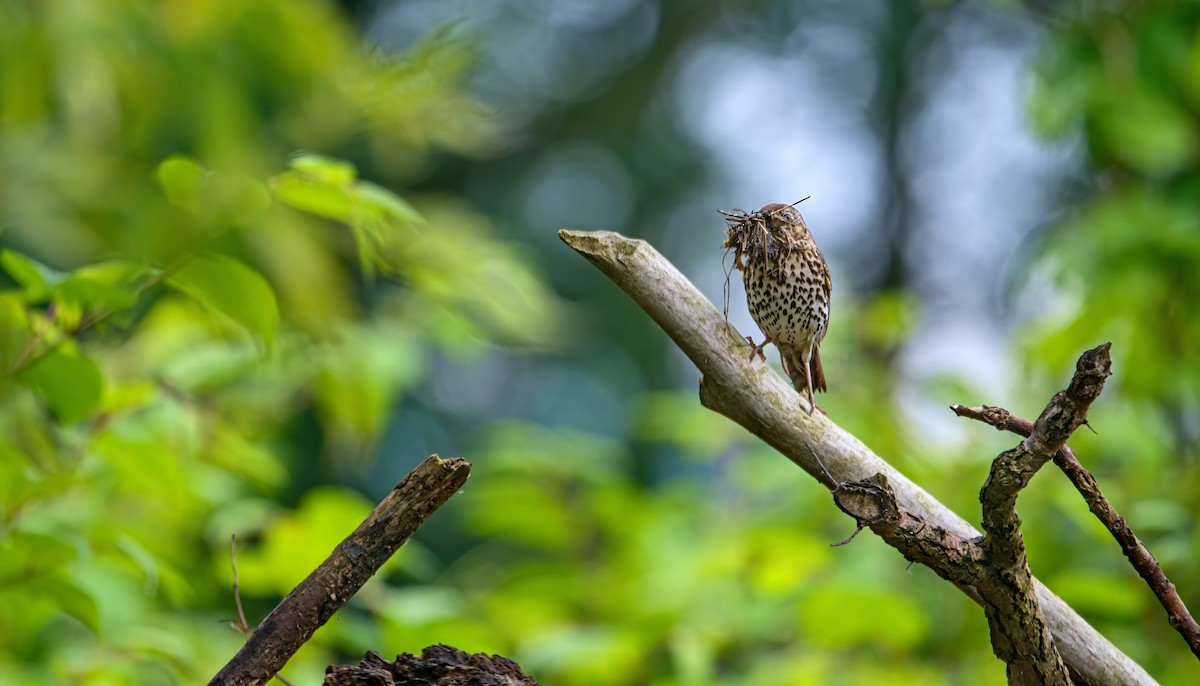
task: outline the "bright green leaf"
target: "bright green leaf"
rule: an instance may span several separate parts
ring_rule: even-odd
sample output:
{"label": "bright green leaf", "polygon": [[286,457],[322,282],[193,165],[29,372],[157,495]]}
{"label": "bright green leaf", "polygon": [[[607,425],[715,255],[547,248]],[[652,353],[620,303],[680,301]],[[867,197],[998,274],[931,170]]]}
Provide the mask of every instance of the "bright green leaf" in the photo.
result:
{"label": "bright green leaf", "polygon": [[349,223],[352,218],[354,203],[350,188],[328,185],[308,178],[297,172],[286,172],[271,179],[271,187],[275,195],[280,201],[297,209],[323,217]]}
{"label": "bright green leaf", "polygon": [[156,170],[156,177],[169,202],[176,206],[193,213],[199,212],[202,208],[201,198],[209,173],[190,158],[183,156],[173,156],[161,163]]}
{"label": "bright green leaf", "polygon": [[238,260],[220,255],[208,255],[195,258],[168,279],[169,284],[183,292],[214,312],[223,315],[253,334],[268,342],[272,341],[279,323],[279,312],[273,289],[262,274]]}
{"label": "bright green leaf", "polygon": [[61,274],[49,268],[34,261],[28,257],[10,250],[5,250],[0,256],[0,265],[21,288],[29,299],[39,299],[45,296],[50,284],[62,278]]}
{"label": "bright green leaf", "polygon": [[120,310],[130,307],[137,302],[137,280],[145,272],[144,268],[127,262],[111,261],[81,267],[68,275],[66,279],[52,288],[53,298],[59,306],[70,305],[86,311],[97,311]]}
{"label": "bright green leaf", "polygon": [[324,184],[337,185],[353,184],[357,179],[357,172],[354,166],[350,163],[315,154],[302,154],[295,157],[291,163],[292,168],[304,175]]}
{"label": "bright green leaf", "polygon": [[392,217],[411,224],[419,224],[424,222],[422,215],[405,200],[391,191],[372,183],[366,182],[360,182],[357,187],[356,197],[362,205],[373,209],[383,216]]}
{"label": "bright green leaf", "polygon": [[22,373],[21,377],[34,387],[57,417],[64,424],[72,424],[88,417],[98,406],[102,397],[104,382],[100,369],[92,360],[77,352],[59,346]]}

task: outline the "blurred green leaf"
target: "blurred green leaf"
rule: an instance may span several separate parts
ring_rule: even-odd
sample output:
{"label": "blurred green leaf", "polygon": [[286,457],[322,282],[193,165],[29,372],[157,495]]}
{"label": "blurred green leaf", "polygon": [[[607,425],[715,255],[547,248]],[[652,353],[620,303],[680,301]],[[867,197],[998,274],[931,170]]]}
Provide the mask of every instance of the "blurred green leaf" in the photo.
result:
{"label": "blurred green leaf", "polygon": [[100,610],[95,598],[66,573],[42,574],[29,581],[25,588],[25,592],[51,599],[60,607],[61,611],[73,617],[95,632],[100,630]]}
{"label": "blurred green leaf", "polygon": [[157,180],[170,203],[194,214],[202,210],[202,192],[210,174],[193,160],[183,156],[173,156],[161,162],[156,171]]}
{"label": "blurred green leaf", "polygon": [[0,587],[15,583],[26,577],[39,576],[61,568],[78,557],[78,549],[54,536],[40,533],[17,530],[0,539]]}
{"label": "blurred green leaf", "polygon": [[857,587],[832,584],[815,588],[800,605],[800,622],[806,634],[814,643],[829,648],[843,648],[871,641],[877,641],[895,648],[907,648],[919,644],[928,633],[928,617],[920,606],[902,594],[878,590],[867,586]]}
{"label": "blurred green leaf", "polygon": [[[469,512],[469,523],[476,532],[489,538],[507,540],[542,549],[557,550],[570,549],[579,544],[579,526],[576,515],[556,494],[523,479],[494,478],[486,486],[477,488]],[[521,503],[521,507],[507,507],[504,503]]]}
{"label": "blurred green leaf", "polygon": [[288,205],[300,210],[337,221],[348,222],[352,221],[354,202],[350,189],[343,185],[331,185],[326,182],[308,177],[298,172],[281,173],[271,179],[271,188],[276,198]]}
{"label": "blurred green leaf", "polygon": [[50,286],[57,283],[63,279],[65,275],[37,262],[26,256],[11,250],[4,250],[0,255],[0,265],[18,285],[22,290],[26,300],[37,301],[46,297]]}
{"label": "blurred green leaf", "polygon": [[262,535],[262,543],[259,547],[240,550],[238,554],[240,578],[246,592],[257,594],[286,594],[325,559],[344,538],[354,531],[371,510],[371,505],[361,495],[339,488],[323,487],[310,490],[294,512],[282,514]]}
{"label": "blurred green leaf", "polygon": [[82,267],[72,272],[63,280],[52,288],[52,294],[59,307],[74,306],[86,311],[114,311],[129,308],[137,302],[137,281],[147,272],[144,267],[121,261],[109,261]]}
{"label": "blurred green leaf", "polygon": [[355,195],[362,207],[369,209],[369,215],[384,218],[392,218],[411,225],[417,225],[423,223],[424,219],[420,213],[402,198],[391,191],[372,183],[363,181],[357,185]]}
{"label": "blurred green leaf", "polygon": [[279,323],[279,314],[274,292],[262,274],[238,260],[222,255],[205,255],[193,259],[168,278],[168,283],[216,313],[223,315],[268,343],[272,343]]}
{"label": "blurred green leaf", "polygon": [[458,590],[440,586],[414,586],[410,587],[393,589],[388,592],[386,604],[379,609],[394,621],[411,625],[423,625],[435,621],[455,617],[463,612],[466,600]]}
{"label": "blurred green leaf", "polygon": [[1113,618],[1131,619],[1137,616],[1144,606],[1143,599],[1145,592],[1138,584],[1130,584],[1127,579],[1114,575],[1107,575],[1086,570],[1071,570],[1058,575],[1048,581],[1048,586],[1074,609],[1086,613],[1092,613]]}
{"label": "blurred green leaf", "polygon": [[556,430],[521,421],[498,422],[489,425],[482,443],[485,447],[481,455],[489,469],[520,475],[538,474],[555,482],[566,482],[577,479],[586,483],[598,485],[620,482],[630,459],[627,447],[614,440],[580,431]]}
{"label": "blurred green leaf", "polygon": [[336,186],[352,185],[357,179],[357,171],[353,164],[340,160],[314,154],[300,154],[292,159],[291,165],[296,171],[312,180],[325,185]]}
{"label": "blurred green leaf", "polygon": [[631,631],[599,626],[565,626],[547,632],[525,651],[527,658],[524,668],[534,671],[545,669],[560,673],[567,679],[599,685],[628,683],[645,658],[642,643]]}
{"label": "blurred green leaf", "polygon": [[205,447],[205,455],[209,461],[225,468],[232,474],[238,475],[262,487],[268,488],[276,487],[286,482],[287,475],[279,461],[265,446],[257,444],[241,433],[228,426],[223,425],[211,428],[210,440]]}
{"label": "blurred green leaf", "polygon": [[640,435],[647,440],[670,442],[683,448],[689,456],[710,460],[728,449],[734,442],[747,437],[745,430],[733,423],[712,421],[712,412],[700,405],[694,393],[686,392],[645,393],[642,400],[642,406],[636,415]]}
{"label": "blurred green leaf", "polygon": [[776,526],[763,525],[754,528],[748,535],[753,545],[753,556],[748,564],[751,572],[751,581],[758,590],[767,595],[777,597],[799,590],[815,575],[832,564],[830,545],[811,535]]}
{"label": "blurred green leaf", "polygon": [[277,198],[294,208],[346,224],[350,230],[355,242],[364,274],[370,279],[377,267],[394,268],[389,262],[402,227],[420,225],[424,220],[408,203],[395,194],[375,184],[356,181],[356,173],[352,165],[320,156],[304,155],[293,160],[293,170],[272,178],[271,186]]}
{"label": "blurred green leaf", "polygon": [[89,358],[67,346],[61,346],[48,353],[21,373],[21,378],[34,387],[62,424],[72,424],[87,418],[98,408],[102,397],[104,381],[100,368]]}
{"label": "blurred green leaf", "polygon": [[[400,244],[396,264],[418,292],[451,313],[465,315],[486,335],[506,343],[550,347],[563,342],[561,322],[564,317],[561,304],[543,283],[530,261],[517,247],[492,238],[486,219],[456,204],[438,201],[420,204],[421,214],[427,218],[429,229]],[[460,341],[465,335],[460,328],[454,334]]]}
{"label": "blurred green leaf", "polygon": [[420,341],[411,331],[397,327],[368,328],[347,326],[340,330],[339,341],[329,347],[321,358],[315,386],[317,405],[327,430],[334,434],[348,434],[365,444],[372,444],[385,427],[398,395],[420,376],[426,356]]}
{"label": "blurred green leaf", "polygon": [[12,364],[23,352],[31,339],[32,333],[29,326],[38,319],[28,312],[22,297],[14,293],[0,292],[0,354],[6,366]]}
{"label": "blurred green leaf", "polygon": [[236,225],[250,224],[270,207],[270,195],[265,186],[254,178],[238,173],[214,173],[206,169],[190,157],[175,155],[161,162],[154,173],[167,201],[194,216],[219,220]]}
{"label": "blurred green leaf", "polygon": [[1113,94],[1111,103],[1096,113],[1097,134],[1118,158],[1147,174],[1157,174],[1176,170],[1194,158],[1197,152],[1197,143],[1193,117],[1185,108],[1147,89],[1131,86]]}

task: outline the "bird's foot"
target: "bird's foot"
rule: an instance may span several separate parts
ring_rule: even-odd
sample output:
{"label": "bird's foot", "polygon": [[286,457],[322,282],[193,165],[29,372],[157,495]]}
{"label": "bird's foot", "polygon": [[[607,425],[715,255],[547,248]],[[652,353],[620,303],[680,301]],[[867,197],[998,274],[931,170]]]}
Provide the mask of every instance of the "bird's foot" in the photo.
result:
{"label": "bird's foot", "polygon": [[810,416],[814,414],[814,411],[819,411],[828,418],[828,412],[822,408],[818,406],[813,395],[810,392],[807,397],[809,404],[808,413]]}
{"label": "bird's foot", "polygon": [[752,336],[746,336],[747,341],[751,347],[751,351],[749,359],[752,363],[756,357],[766,362],[764,351],[764,349],[771,341],[769,338],[765,339],[762,344],[756,345],[753,340]]}

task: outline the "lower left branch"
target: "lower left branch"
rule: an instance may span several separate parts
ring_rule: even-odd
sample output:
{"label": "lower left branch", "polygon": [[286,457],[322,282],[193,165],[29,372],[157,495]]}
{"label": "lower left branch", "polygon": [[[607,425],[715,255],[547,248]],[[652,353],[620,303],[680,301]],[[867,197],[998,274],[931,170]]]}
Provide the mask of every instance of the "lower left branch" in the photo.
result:
{"label": "lower left branch", "polygon": [[470,464],[459,458],[443,459],[434,454],[406,476],[356,529],[266,617],[235,656],[211,679],[210,685],[246,686],[264,684],[274,676],[319,627],[329,620],[440,506],[461,489],[470,474]]}

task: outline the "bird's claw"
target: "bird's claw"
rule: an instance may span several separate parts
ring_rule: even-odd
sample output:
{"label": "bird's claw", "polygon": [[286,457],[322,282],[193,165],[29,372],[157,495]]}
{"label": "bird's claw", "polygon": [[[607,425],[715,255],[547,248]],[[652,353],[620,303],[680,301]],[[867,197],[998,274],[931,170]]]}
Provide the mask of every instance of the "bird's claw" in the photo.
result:
{"label": "bird's claw", "polygon": [[765,346],[770,342],[770,339],[765,339],[761,345],[756,345],[753,340],[752,336],[746,336],[746,339],[750,346],[751,350],[749,361],[753,362],[756,357],[766,362],[764,351]]}
{"label": "bird's claw", "polygon": [[821,407],[815,402],[815,399],[810,393],[807,398],[809,402],[809,407],[807,411],[808,415],[812,416],[816,410],[820,412],[828,418],[828,413],[825,409]]}

